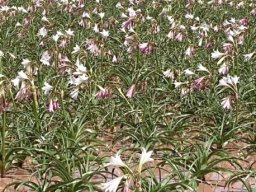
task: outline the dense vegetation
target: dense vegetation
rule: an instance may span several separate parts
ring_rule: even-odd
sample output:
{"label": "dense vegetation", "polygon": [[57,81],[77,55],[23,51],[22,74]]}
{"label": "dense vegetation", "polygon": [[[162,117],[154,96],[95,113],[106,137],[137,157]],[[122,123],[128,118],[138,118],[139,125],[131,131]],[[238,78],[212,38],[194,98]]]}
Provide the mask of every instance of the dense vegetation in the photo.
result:
{"label": "dense vegetation", "polygon": [[[256,45],[256,2],[247,0],[161,0],[16,0],[0,0],[0,125],[1,131],[0,166],[1,176],[5,178],[14,167],[26,168],[31,174],[31,181],[18,180],[7,186],[6,191],[14,187],[17,192],[24,185],[31,191],[60,191],[67,192],[90,191],[104,191],[108,192],[123,191],[165,192],[172,191],[197,191],[201,184],[219,186],[208,179],[209,174],[216,173],[221,176],[227,189],[237,182],[244,191],[255,191],[256,168],[256,67],[255,63]],[[28,166],[24,166],[24,161],[29,158],[30,162]]]}

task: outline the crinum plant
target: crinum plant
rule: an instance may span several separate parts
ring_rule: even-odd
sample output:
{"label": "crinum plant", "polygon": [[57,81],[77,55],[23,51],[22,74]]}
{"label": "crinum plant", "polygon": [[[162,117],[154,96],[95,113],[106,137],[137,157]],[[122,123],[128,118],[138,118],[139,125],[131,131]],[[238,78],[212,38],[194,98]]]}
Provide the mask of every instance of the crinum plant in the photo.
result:
{"label": "crinum plant", "polygon": [[[124,192],[125,191],[143,191],[142,184],[142,180],[145,175],[144,173],[147,169],[151,169],[148,166],[146,169],[145,164],[148,162],[152,162],[153,160],[151,157],[153,151],[148,151],[148,153],[144,147],[143,149],[142,147],[140,155],[139,153],[140,158],[139,162],[134,165],[132,165],[131,161],[127,163],[123,162],[119,153],[111,157],[109,163],[106,164],[105,167],[110,167],[119,168],[116,172],[120,175],[119,176],[105,183],[102,183],[100,187],[103,191],[108,192],[115,192],[120,188],[122,188]],[[121,181],[123,181],[122,183],[121,185]]]}

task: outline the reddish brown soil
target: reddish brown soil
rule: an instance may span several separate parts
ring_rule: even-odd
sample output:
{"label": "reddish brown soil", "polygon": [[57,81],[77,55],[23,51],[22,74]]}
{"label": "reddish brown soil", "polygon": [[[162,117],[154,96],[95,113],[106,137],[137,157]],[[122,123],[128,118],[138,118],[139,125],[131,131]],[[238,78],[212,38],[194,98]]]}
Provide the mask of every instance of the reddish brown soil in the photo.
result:
{"label": "reddish brown soil", "polygon": [[[203,183],[200,183],[198,187],[198,192],[246,192],[245,188],[243,188],[243,184],[240,182],[236,182],[225,188],[225,184],[229,177],[230,176],[226,173],[210,173],[205,176],[205,180],[207,180]],[[9,171],[8,171],[5,178],[0,179],[0,192],[3,191],[4,187],[8,184],[14,181],[20,180],[24,181],[32,179],[36,180],[34,179],[36,178],[31,178],[31,173],[25,169],[16,168]],[[246,169],[250,167],[251,167],[256,170],[256,153],[244,158],[244,159],[239,162],[242,166],[242,167]],[[109,144],[109,149],[108,151],[100,152],[101,153],[98,155],[104,156],[102,155],[109,156],[109,157],[115,154],[120,148],[120,146],[114,145]],[[222,167],[229,168],[233,170],[238,170],[240,169],[235,167],[230,164],[231,163],[226,162],[223,162],[218,166]],[[4,191],[8,192],[14,192],[16,191],[25,192],[29,191],[24,187],[23,187],[18,190],[14,190],[13,188],[7,188],[9,189]],[[233,146],[231,151],[230,149],[230,153],[234,156],[238,156],[238,152],[239,150]],[[252,187],[256,188],[256,180],[251,178],[248,181]],[[159,177],[159,171],[160,170],[156,169],[156,176]],[[167,173],[161,172],[161,176],[163,177]],[[29,165],[24,166],[29,168]],[[117,169],[117,174],[120,174]],[[123,158],[125,159],[125,155]],[[155,162],[156,163],[157,159]],[[148,165],[151,166],[153,165]]]}

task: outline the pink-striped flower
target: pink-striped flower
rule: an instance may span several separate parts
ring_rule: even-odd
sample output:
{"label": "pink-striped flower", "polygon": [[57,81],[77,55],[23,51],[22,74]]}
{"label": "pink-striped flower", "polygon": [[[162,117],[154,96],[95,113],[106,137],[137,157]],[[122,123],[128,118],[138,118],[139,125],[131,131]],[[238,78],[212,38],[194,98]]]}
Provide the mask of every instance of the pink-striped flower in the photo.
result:
{"label": "pink-striped flower", "polygon": [[139,49],[142,53],[148,55],[146,54],[151,54],[153,52],[154,48],[152,43],[143,43],[139,44]]}
{"label": "pink-striped flower", "polygon": [[232,108],[231,101],[231,97],[229,96],[224,98],[223,97],[221,104],[224,110],[225,109],[231,109]]}
{"label": "pink-striped flower", "polygon": [[135,92],[135,84],[132,84],[130,88],[128,90],[126,94],[127,97],[130,98],[134,96]]}
{"label": "pink-striped flower", "polygon": [[104,88],[99,86],[100,90],[97,92],[96,92],[95,96],[97,99],[101,99],[108,98],[112,96],[112,94],[111,90],[107,89],[109,88]]}
{"label": "pink-striped flower", "polygon": [[57,99],[50,99],[49,104],[48,102],[48,107],[47,107],[49,112],[55,112],[59,107],[59,103]]}

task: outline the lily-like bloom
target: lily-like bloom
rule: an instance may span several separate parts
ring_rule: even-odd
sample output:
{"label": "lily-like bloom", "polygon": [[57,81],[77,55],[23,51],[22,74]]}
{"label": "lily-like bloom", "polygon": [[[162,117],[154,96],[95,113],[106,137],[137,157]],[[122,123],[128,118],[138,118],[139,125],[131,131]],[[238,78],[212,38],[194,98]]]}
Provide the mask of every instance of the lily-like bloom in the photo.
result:
{"label": "lily-like bloom", "polygon": [[206,80],[204,75],[203,77],[201,77],[192,81],[191,86],[192,89],[195,90],[200,90],[198,91],[205,89],[207,85]]}
{"label": "lily-like bloom", "polygon": [[224,62],[220,67],[218,70],[219,73],[225,75],[229,72],[229,66]]}
{"label": "lily-like bloom", "polygon": [[32,93],[29,87],[28,88],[24,81],[22,81],[21,85],[18,92],[17,93],[15,97],[15,99],[16,99],[20,101],[26,99],[30,99],[32,97]]}
{"label": "lily-like bloom", "polygon": [[79,75],[78,77],[72,76],[71,77],[69,81],[69,85],[70,84],[77,86],[81,85],[83,83],[87,82],[88,78],[88,76],[84,75]]}
{"label": "lily-like bloom", "polygon": [[180,87],[182,85],[186,83],[182,82],[179,82],[175,80],[175,82],[173,83],[175,87],[176,88]]}
{"label": "lily-like bloom", "polygon": [[186,57],[190,58],[191,57],[195,54],[195,48],[193,46],[189,46],[186,50],[185,53]]}
{"label": "lily-like bloom", "polygon": [[86,46],[87,50],[89,50],[94,56],[98,56],[100,54],[100,50],[95,40],[93,39],[89,39],[87,40],[86,41]]}
{"label": "lily-like bloom", "polygon": [[143,165],[148,162],[153,161],[153,157],[152,159],[151,156],[153,152],[154,151],[151,151],[147,152],[145,148],[142,148],[142,151],[139,164],[139,172],[141,172],[142,168]]}
{"label": "lily-like bloom", "polygon": [[244,56],[244,61],[248,61],[252,58],[255,53],[256,52],[252,52],[252,53],[242,55]]}
{"label": "lily-like bloom", "polygon": [[104,88],[99,86],[100,89],[97,93],[96,91],[95,97],[99,99],[102,99],[107,98],[112,96],[111,90],[107,89],[109,88]]}
{"label": "lily-like bloom", "polygon": [[104,29],[100,32],[99,33],[103,36],[101,37],[107,38],[109,35],[109,31],[108,31]]}
{"label": "lily-like bloom", "polygon": [[222,57],[226,54],[224,53],[222,53],[217,50],[215,50],[212,54],[211,52],[211,56],[213,59],[217,59]]}
{"label": "lily-like bloom", "polygon": [[153,151],[151,151],[147,152],[145,148],[142,148],[141,159],[140,160],[140,164],[142,164],[142,165],[150,161],[153,161],[153,159],[149,157],[152,155]]}
{"label": "lily-like bloom", "polygon": [[47,34],[47,29],[45,27],[41,27],[43,28],[40,28],[37,35],[43,37],[45,37]]}
{"label": "lily-like bloom", "polygon": [[56,43],[60,37],[64,35],[62,32],[58,31],[57,32],[56,34],[52,36],[52,38]]}
{"label": "lily-like bloom", "polygon": [[45,51],[45,53],[44,51],[40,60],[40,62],[44,65],[50,66],[50,63],[51,57],[48,51]]}
{"label": "lily-like bloom", "polygon": [[164,76],[173,80],[175,79],[175,75],[174,72],[169,69],[163,72],[163,74]]}
{"label": "lily-like bloom", "polygon": [[73,49],[72,54],[78,53],[80,50],[81,49],[79,45],[76,44],[75,48],[74,46]]}
{"label": "lily-like bloom", "polygon": [[143,43],[139,44],[139,50],[144,54],[151,54],[152,53],[154,48],[152,43]]}
{"label": "lily-like bloom", "polygon": [[122,160],[119,154],[117,153],[116,155],[111,157],[109,163],[106,164],[106,166],[122,167],[127,167],[127,166]]}
{"label": "lily-like bloom", "polygon": [[135,92],[135,84],[132,84],[130,88],[128,90],[126,94],[127,97],[130,98],[134,96]]}
{"label": "lily-like bloom", "polygon": [[77,75],[82,75],[86,74],[87,70],[87,68],[81,63],[79,59],[77,59],[75,64],[77,68],[76,67],[76,71],[72,74]]}
{"label": "lily-like bloom", "polygon": [[79,88],[75,88],[70,94],[70,96],[71,98],[76,100],[78,96],[79,92]]}
{"label": "lily-like bloom", "polygon": [[176,34],[175,39],[180,42],[183,40],[184,36],[181,32],[180,32]]}
{"label": "lily-like bloom", "polygon": [[42,90],[43,90],[45,95],[48,95],[49,93],[53,88],[49,83],[45,82],[43,88],[42,86]]}
{"label": "lily-like bloom", "polygon": [[57,99],[53,99],[55,100],[51,99],[48,105],[48,110],[49,112],[53,112],[57,110],[59,108],[59,104]]}
{"label": "lily-like bloom", "polygon": [[224,109],[231,109],[232,108],[231,104],[231,100],[230,96],[223,98],[221,104]]}
{"label": "lily-like bloom", "polygon": [[0,58],[4,56],[4,52],[0,50]]}
{"label": "lily-like bloom", "polygon": [[[223,45],[223,49],[225,52],[226,53],[232,53],[233,49],[233,44],[231,43],[224,43]],[[234,41],[232,36],[229,36],[231,42],[233,42]]]}
{"label": "lily-like bloom", "polygon": [[185,69],[184,71],[185,75],[191,76],[189,75],[194,75],[194,72],[189,69]]}
{"label": "lily-like bloom", "polygon": [[74,36],[74,31],[73,31],[70,29],[66,30],[65,31],[68,36]]}
{"label": "lily-like bloom", "polygon": [[118,59],[116,55],[113,55],[112,62],[114,63],[118,63]]}
{"label": "lily-like bloom", "polygon": [[198,71],[204,71],[210,73],[208,69],[201,64],[199,64],[197,70]]}
{"label": "lily-like bloom", "polygon": [[12,83],[14,87],[19,88],[20,82],[20,80],[17,76],[16,78],[11,80]]}
{"label": "lily-like bloom", "polygon": [[23,71],[19,71],[18,73],[18,77],[20,80],[24,80],[28,79],[28,78],[27,74]]}
{"label": "lily-like bloom", "polygon": [[228,75],[227,77],[223,77],[219,82],[219,86],[227,86],[231,85],[232,86],[236,86],[239,81],[239,77],[235,76],[231,77],[233,76]]}
{"label": "lily-like bloom", "polygon": [[119,177],[118,177],[108,182],[104,183],[101,184],[102,191],[103,190],[106,192],[116,192],[121,181],[124,177],[125,176],[121,176]]}
{"label": "lily-like bloom", "polygon": [[26,68],[30,65],[31,61],[28,59],[23,59],[21,63],[24,67],[25,68]]}
{"label": "lily-like bloom", "polygon": [[19,70],[18,75],[16,78],[11,80],[12,83],[14,87],[19,88],[20,83],[24,83],[22,82],[27,79],[28,80],[29,79],[27,75],[24,71],[20,71]]}

